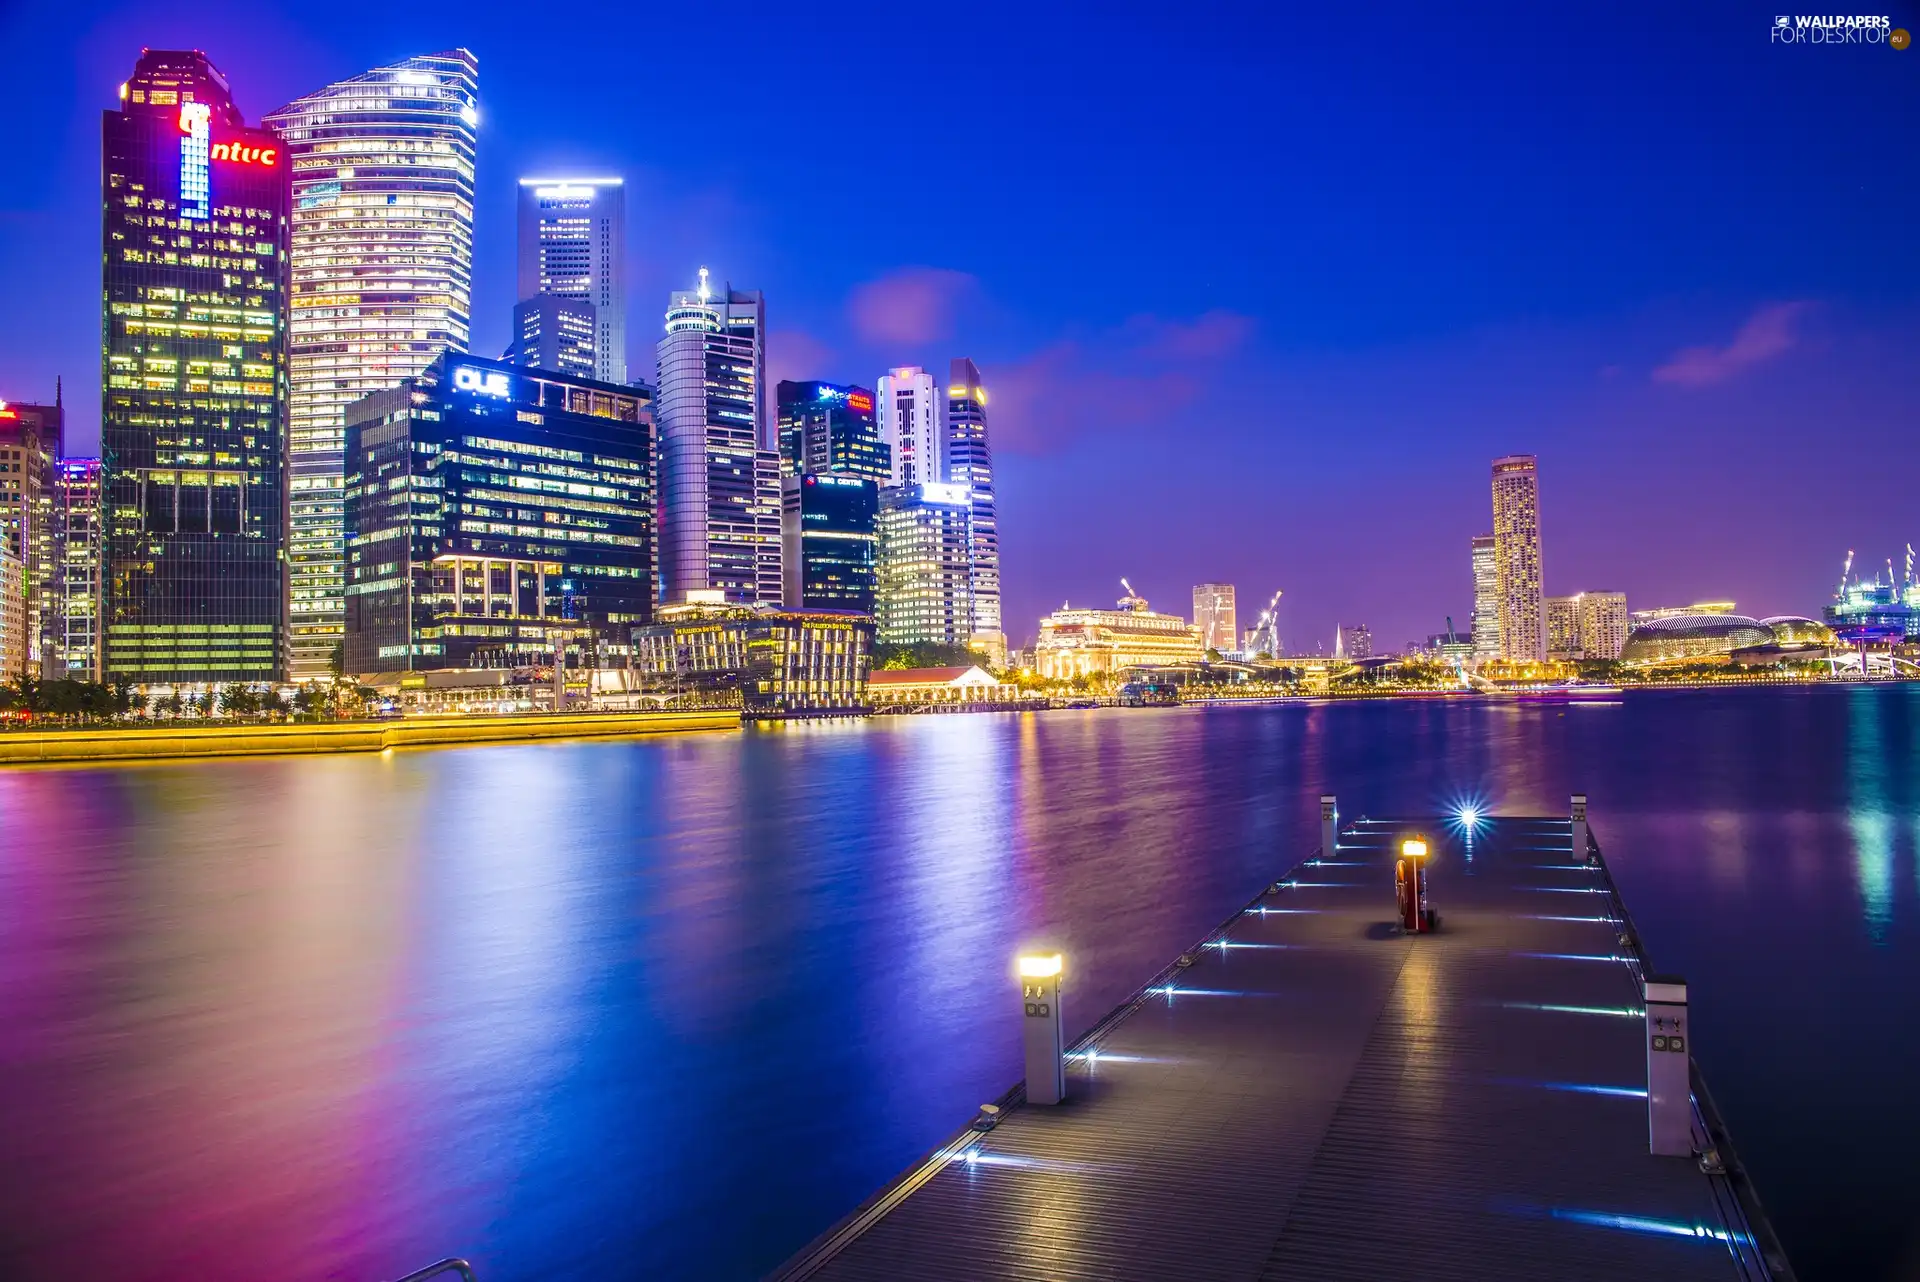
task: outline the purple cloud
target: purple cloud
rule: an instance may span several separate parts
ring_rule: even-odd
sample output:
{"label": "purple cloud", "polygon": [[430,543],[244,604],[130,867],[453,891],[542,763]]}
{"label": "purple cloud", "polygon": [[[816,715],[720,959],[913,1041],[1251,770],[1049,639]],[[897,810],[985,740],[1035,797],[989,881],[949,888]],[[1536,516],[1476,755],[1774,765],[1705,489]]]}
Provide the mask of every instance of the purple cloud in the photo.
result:
{"label": "purple cloud", "polygon": [[1723,347],[1703,346],[1684,348],[1652,372],[1653,381],[1694,388],[1721,384],[1754,367],[1782,355],[1799,342],[1796,326],[1799,316],[1811,306],[1805,300],[1764,305],[1743,324],[1730,343]]}
{"label": "purple cloud", "polygon": [[972,275],[954,270],[925,267],[907,267],[856,287],[849,300],[849,313],[856,331],[865,339],[876,344],[919,344],[945,339],[952,333],[954,314],[962,299],[978,290],[978,281]]}

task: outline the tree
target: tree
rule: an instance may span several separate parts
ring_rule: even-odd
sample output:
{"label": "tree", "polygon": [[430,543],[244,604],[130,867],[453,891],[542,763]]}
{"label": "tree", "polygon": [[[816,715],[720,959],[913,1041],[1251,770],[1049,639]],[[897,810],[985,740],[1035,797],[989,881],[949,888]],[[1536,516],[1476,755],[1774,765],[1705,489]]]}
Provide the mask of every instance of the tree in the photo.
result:
{"label": "tree", "polygon": [[173,687],[165,697],[156,697],[155,706],[156,710],[165,712],[171,719],[178,719],[184,709],[186,701],[178,687]]}
{"label": "tree", "polygon": [[210,720],[214,714],[218,698],[217,693],[213,686],[209,685],[202,693],[193,700],[193,705],[201,718]]}
{"label": "tree", "polygon": [[228,716],[243,716],[252,714],[257,708],[257,698],[250,686],[239,682],[227,684],[222,690],[220,697],[221,711]]}
{"label": "tree", "polygon": [[133,681],[125,677],[117,677],[111,683],[111,705],[114,715],[125,716],[132,710],[134,699]]}
{"label": "tree", "polygon": [[257,703],[260,711],[270,716],[280,716],[286,713],[288,704],[276,686],[269,685],[259,694]]}
{"label": "tree", "polygon": [[874,667],[885,670],[921,668],[974,666],[980,658],[964,645],[947,645],[930,641],[907,644],[877,646],[874,653]]}
{"label": "tree", "polygon": [[292,700],[294,712],[297,717],[307,717],[316,716],[319,710],[324,704],[324,695],[312,687],[302,687],[296,690]]}

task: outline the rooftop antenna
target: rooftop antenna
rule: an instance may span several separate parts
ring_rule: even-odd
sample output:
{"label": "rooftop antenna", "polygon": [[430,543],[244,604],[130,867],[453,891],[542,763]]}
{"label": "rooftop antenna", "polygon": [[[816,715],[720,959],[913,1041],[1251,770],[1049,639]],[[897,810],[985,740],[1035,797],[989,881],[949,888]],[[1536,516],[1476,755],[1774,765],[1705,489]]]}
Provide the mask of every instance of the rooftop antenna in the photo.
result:
{"label": "rooftop antenna", "polygon": [[709,269],[703,265],[699,270],[699,281],[697,289],[698,296],[703,304],[711,298],[711,291],[709,283]]}

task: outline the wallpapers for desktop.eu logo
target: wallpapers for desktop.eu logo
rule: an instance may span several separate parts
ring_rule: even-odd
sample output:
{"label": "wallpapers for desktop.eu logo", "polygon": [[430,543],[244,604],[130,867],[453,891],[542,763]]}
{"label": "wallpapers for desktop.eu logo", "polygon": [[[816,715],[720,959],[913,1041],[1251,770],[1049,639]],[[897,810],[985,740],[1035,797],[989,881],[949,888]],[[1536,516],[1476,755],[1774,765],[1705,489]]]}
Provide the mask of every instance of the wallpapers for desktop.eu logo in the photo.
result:
{"label": "wallpapers for desktop.eu logo", "polygon": [[1888,15],[1781,15],[1776,16],[1770,32],[1770,40],[1775,44],[1890,45],[1898,50],[1908,45],[1907,32],[1894,28]]}

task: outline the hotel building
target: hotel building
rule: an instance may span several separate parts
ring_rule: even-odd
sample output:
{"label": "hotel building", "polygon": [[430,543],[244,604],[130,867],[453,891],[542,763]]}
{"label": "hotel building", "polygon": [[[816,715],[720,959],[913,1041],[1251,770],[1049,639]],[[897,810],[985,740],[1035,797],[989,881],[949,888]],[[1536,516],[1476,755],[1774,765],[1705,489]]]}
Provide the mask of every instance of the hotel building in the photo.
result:
{"label": "hotel building", "polygon": [[284,672],[289,157],[275,133],[246,126],[221,73],[198,51],[145,51],[102,123],[103,452],[103,675],[146,683],[277,680]]}
{"label": "hotel building", "polygon": [[1497,458],[1492,464],[1492,492],[1497,611],[1501,657],[1512,662],[1539,662],[1548,656],[1542,589],[1542,567],[1537,458],[1528,454]]}
{"label": "hotel building", "polygon": [[650,406],[646,390],[558,376],[448,352],[402,387],[368,396],[348,408],[345,507],[348,554],[344,670],[357,674],[443,668],[510,667],[551,661],[557,646],[578,652],[580,663],[626,653],[629,629],[652,620],[654,508]]}
{"label": "hotel building", "polygon": [[418,375],[443,351],[463,352],[469,346],[477,109],[477,61],[466,49],[452,49],[377,68],[299,98],[265,117],[283,141],[293,181],[289,585],[292,677],[301,680],[325,676],[342,637],[344,605],[343,480],[346,405]]}
{"label": "hotel building", "polygon": [[1196,663],[1205,657],[1199,629],[1183,618],[1151,611],[1146,600],[1130,594],[1113,609],[1077,609],[1067,606],[1043,618],[1034,661],[1040,677],[1050,680],[1070,680],[1082,677],[1118,675],[1130,668]]}
{"label": "hotel building", "polygon": [[719,591],[731,603],[778,605],[783,591],[779,456],[763,423],[765,352],[764,307],[760,293],[711,288],[707,270],[701,267],[697,288],[673,293],[666,317],[666,331],[657,348],[659,373],[660,597],[669,604],[693,599],[687,594]]}
{"label": "hotel building", "polygon": [[[609,177],[571,178],[526,178],[519,181],[518,214],[517,295],[521,306],[543,295],[589,305],[564,314],[591,317],[592,366],[581,373],[604,384],[626,384],[625,219],[623,180]],[[520,333],[519,311],[516,307],[516,334]]]}

